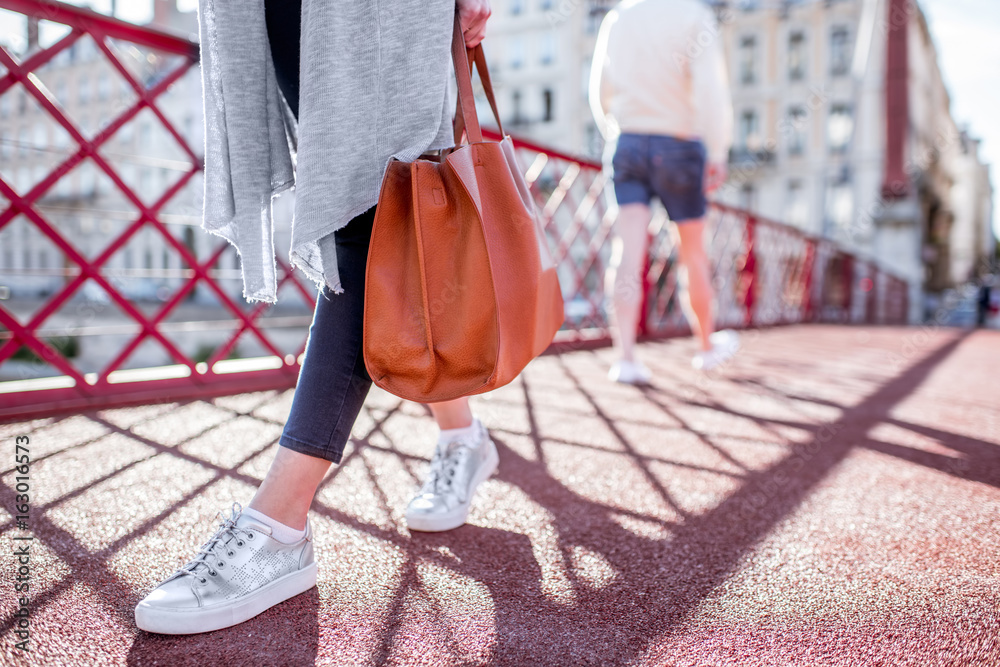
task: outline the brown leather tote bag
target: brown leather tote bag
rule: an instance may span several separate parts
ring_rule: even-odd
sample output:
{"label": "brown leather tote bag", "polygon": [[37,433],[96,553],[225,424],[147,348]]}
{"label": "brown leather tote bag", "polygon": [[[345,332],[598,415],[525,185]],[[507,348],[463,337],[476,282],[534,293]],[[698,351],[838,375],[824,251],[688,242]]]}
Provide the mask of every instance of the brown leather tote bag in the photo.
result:
{"label": "brown leather tote bag", "polygon": [[[391,161],[385,174],[376,211],[366,271],[363,349],[365,365],[374,383],[394,395],[420,402],[438,402],[489,391],[511,382],[530,361],[546,349],[564,320],[564,305],[555,267],[530,193],[514,155],[512,140],[501,129],[502,141],[484,141],[476,113],[470,69],[474,61],[499,127],[499,117],[482,47],[466,50],[457,19],[452,51],[458,82],[458,111],[456,115],[456,145],[437,156],[424,156],[412,163]],[[463,130],[469,142],[461,142]]]}

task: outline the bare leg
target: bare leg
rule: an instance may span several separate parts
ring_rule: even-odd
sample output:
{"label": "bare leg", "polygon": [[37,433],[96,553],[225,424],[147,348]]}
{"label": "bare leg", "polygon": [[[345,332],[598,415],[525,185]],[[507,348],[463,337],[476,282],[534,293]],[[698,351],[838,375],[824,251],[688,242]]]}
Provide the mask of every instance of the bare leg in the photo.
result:
{"label": "bare leg", "polygon": [[704,246],[703,237],[704,223],[703,219],[688,221],[675,225],[675,238],[678,242],[681,262],[684,268],[681,274],[682,284],[684,288],[681,303],[683,308],[702,349],[706,351],[712,348],[709,337],[714,331],[713,307],[714,299],[714,291],[712,286],[710,265]]}
{"label": "bare leg", "polygon": [[468,398],[464,397],[455,400],[431,404],[427,404],[431,411],[440,429],[444,430],[464,428],[473,424],[473,417]]}
{"label": "bare leg", "polygon": [[250,503],[250,507],[277,521],[297,530],[305,529],[307,515],[317,488],[331,466],[331,461],[303,454],[285,447],[279,447],[278,452],[274,459],[264,480]]}
{"label": "bare leg", "polygon": [[[325,459],[309,456],[281,446],[269,469],[267,475],[248,506],[296,530],[304,529],[308,512],[317,488],[331,466],[331,462]],[[451,401],[429,405],[440,428],[445,429],[463,428],[472,424],[473,418],[467,397]]]}
{"label": "bare leg", "polygon": [[648,228],[651,216],[650,207],[644,204],[627,204],[620,207],[611,260],[605,276],[605,292],[612,295],[612,316],[614,341],[622,360],[634,361],[634,351],[641,307],[644,283],[643,278]]}

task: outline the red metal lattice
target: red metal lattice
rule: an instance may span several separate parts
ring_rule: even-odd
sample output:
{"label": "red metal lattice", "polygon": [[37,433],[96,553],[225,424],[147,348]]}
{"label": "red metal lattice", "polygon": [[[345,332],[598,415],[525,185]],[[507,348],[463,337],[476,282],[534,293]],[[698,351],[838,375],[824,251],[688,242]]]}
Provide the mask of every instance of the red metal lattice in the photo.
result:
{"label": "red metal lattice", "polygon": [[[192,250],[165,227],[163,209],[200,170],[202,162],[158,105],[158,98],[198,62],[197,44],[160,31],[121,22],[84,9],[49,1],[0,0],[0,7],[69,27],[69,33],[48,47],[37,49],[20,62],[0,47],[0,63],[8,70],[0,79],[0,95],[20,85],[78,146],[30,190],[20,192],[0,178],[0,192],[10,203],[0,214],[0,229],[22,215],[64,253],[68,263],[65,285],[23,322],[0,302],[0,364],[24,346],[61,373],[61,386],[0,381],[0,417],[149,402],[294,386],[305,344],[305,326],[296,354],[285,354],[265,333],[261,318],[271,306],[242,307],[220,284],[213,269],[228,246],[222,241],[200,261]],[[814,321],[905,322],[907,310],[907,284],[842,251],[829,242],[734,208],[713,204],[708,220],[706,243],[715,268],[719,325],[738,328]],[[556,258],[567,307],[566,324],[556,339],[557,347],[610,342],[604,282],[616,209],[601,164],[516,138],[515,144]],[[136,99],[90,139],[77,127],[34,73],[86,34],[135,93]],[[94,162],[139,214],[92,260],[39,209],[38,201],[50,188],[86,159]],[[94,280],[140,329],[97,373],[83,373],[42,336],[42,325],[88,280]],[[147,108],[182,149],[188,164],[181,177],[148,206],[99,151],[116,132]],[[185,280],[153,315],[144,314],[109,280],[106,265],[111,257],[142,229],[151,227],[186,264]],[[664,213],[660,210],[651,221],[642,335],[657,337],[680,335],[689,330],[677,302],[677,258]],[[200,364],[165,335],[166,319],[200,283],[235,317],[235,330]],[[109,46],[110,38],[180,56],[180,62],[147,90]],[[114,375],[145,340],[157,341],[181,369],[178,377],[120,382]],[[219,363],[227,359],[244,336],[253,337],[273,362],[266,369],[219,373]],[[279,258],[279,287],[288,285],[312,308],[316,294]]]}
{"label": "red metal lattice", "polygon": [[[70,379],[73,386],[34,391],[0,393],[0,414],[167,399],[174,397],[211,394],[251,387],[258,388],[295,384],[298,355],[283,355],[256,323],[267,306],[260,305],[249,312],[242,310],[208,273],[228,246],[224,241],[203,262],[198,260],[188,247],[166,229],[159,213],[201,168],[202,161],[158,106],[156,100],[198,62],[197,44],[159,31],[133,25],[61,3],[2,0],[0,7],[70,27],[70,33],[49,47],[40,49],[19,63],[5,50],[0,47],[0,63],[8,70],[0,82],[0,95],[19,84],[69,135],[79,148],[23,195],[0,179],[0,191],[11,204],[0,215],[0,229],[22,214],[56,246],[72,264],[67,284],[26,322],[22,323],[11,313],[0,306],[0,324],[8,330],[7,340],[0,346],[0,363],[12,356],[23,345]],[[95,259],[89,259],[35,207],[40,197],[77,165],[88,158],[96,164],[140,214]],[[55,96],[32,74],[85,35],[89,35],[136,95],[136,100],[89,140],[55,102]],[[140,326],[140,332],[97,374],[82,374],[62,354],[35,334],[44,322],[88,279],[93,279],[122,310]],[[98,150],[123,126],[144,109],[149,109],[182,149],[191,163],[184,175],[148,207]],[[190,270],[188,279],[151,318],[145,315],[110,282],[101,267],[143,227],[155,228],[169,248],[180,256]],[[195,362],[162,333],[159,326],[198,283],[205,285],[240,324],[233,336],[202,365]],[[147,338],[160,343],[174,361],[188,368],[186,377],[138,382],[111,382],[112,375]],[[113,38],[182,57],[180,64],[147,89],[137,80],[107,43]],[[215,362],[225,358],[243,334],[254,335],[263,347],[284,362],[278,369],[231,374],[215,373]],[[291,281],[309,303],[316,298],[279,259],[280,284]]]}

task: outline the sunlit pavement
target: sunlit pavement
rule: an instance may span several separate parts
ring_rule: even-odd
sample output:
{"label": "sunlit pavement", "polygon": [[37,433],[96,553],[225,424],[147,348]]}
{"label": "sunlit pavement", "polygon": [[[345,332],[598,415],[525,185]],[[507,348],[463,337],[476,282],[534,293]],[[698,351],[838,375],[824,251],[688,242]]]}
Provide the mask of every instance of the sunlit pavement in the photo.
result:
{"label": "sunlit pavement", "polygon": [[348,665],[354,664],[669,665],[997,665],[1000,657],[1000,332],[813,325],[745,333],[742,354],[723,371],[705,377],[690,369],[691,339],[644,344],[640,352],[657,376],[649,389],[612,385],[605,378],[611,350],[581,351],[540,358],[516,382],[474,402],[501,451],[500,472],[481,487],[467,526],[444,534],[410,534],[401,516],[424,471],[436,431],[424,407],[373,392],[354,431],[355,442],[321,487],[312,514],[320,572],[318,587],[236,628],[190,637],[152,636],[135,629],[131,610],[146,592],[190,557],[215,528],[215,512],[250,498],[273,454],[293,392],[268,392],[177,404],[162,404],[0,425],[6,457],[0,495],[5,554],[15,545],[13,456],[15,436],[31,437],[31,662],[15,649],[15,558],[0,559],[3,663],[42,665]]}

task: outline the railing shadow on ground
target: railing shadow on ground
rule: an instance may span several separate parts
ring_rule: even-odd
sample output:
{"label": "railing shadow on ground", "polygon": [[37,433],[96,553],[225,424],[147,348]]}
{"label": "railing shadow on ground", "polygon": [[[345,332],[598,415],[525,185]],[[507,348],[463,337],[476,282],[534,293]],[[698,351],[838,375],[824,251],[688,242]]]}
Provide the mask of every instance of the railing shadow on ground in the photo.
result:
{"label": "railing shadow on ground", "polygon": [[[552,598],[552,575],[539,560],[532,538],[520,531],[469,525],[450,533],[405,535],[390,521],[362,519],[326,500],[313,504],[315,513],[336,525],[393,546],[401,560],[376,644],[364,661],[381,665],[393,656],[411,597],[434,600],[417,569],[429,564],[484,585],[494,605],[496,646],[490,651],[496,662],[554,664],[565,661],[622,663],[640,658],[654,642],[664,639],[713,590],[730,576],[741,559],[798,507],[809,492],[855,448],[869,448],[961,478],[1000,487],[994,444],[899,421],[890,412],[966,339],[956,335],[882,385],[853,408],[809,396],[785,393],[788,400],[840,409],[840,417],[825,424],[811,419],[772,419],[720,405],[698,386],[644,389],[640,395],[663,414],[646,417],[675,422],[675,432],[690,432],[719,454],[720,467],[700,468],[734,486],[717,504],[700,513],[686,510],[654,472],[653,466],[672,465],[682,472],[698,468],[668,455],[646,453],[626,431],[643,420],[612,419],[602,407],[604,400],[563,356],[548,360],[561,370],[566,385],[587,402],[578,408],[595,416],[614,440],[610,449],[568,439],[565,446],[577,446],[595,456],[614,455],[622,466],[635,466],[667,511],[631,511],[631,517],[659,530],[660,536],[643,536],[624,527],[618,518],[629,512],[589,498],[568,487],[551,468],[538,428],[538,393],[527,380],[519,384],[527,429],[507,431],[502,424],[493,429],[501,455],[500,482],[531,500],[553,536],[549,546],[563,561],[562,597]],[[108,562],[162,524],[171,515],[224,480],[255,488],[260,476],[242,471],[248,463],[262,460],[275,444],[271,438],[228,466],[180,450],[182,445],[226,425],[223,421],[172,443],[159,442],[93,413],[90,420],[153,449],[151,455],[119,467],[36,509],[33,519],[35,533],[72,571],[33,601],[37,611],[60,603],[60,598],[79,583],[88,587],[115,617],[115,625],[132,628],[132,608],[143,594],[110,567]],[[180,459],[208,473],[205,480],[103,547],[91,550],[78,536],[47,516],[48,512],[160,455]],[[202,636],[176,638],[138,633],[130,648],[129,663],[145,664],[154,659],[185,665],[230,651],[250,633],[268,640],[254,646],[254,661],[312,665],[319,651],[321,594],[314,590],[243,625]],[[677,415],[670,403],[708,410],[754,423],[765,431],[793,427],[809,434],[762,470],[746,467]],[[370,421],[367,432],[323,484],[330,488],[355,462],[377,492],[377,510],[391,517],[396,491],[386,486],[371,455],[397,460],[415,486],[415,470],[422,460],[383,427],[407,405],[392,403],[366,409]],[[867,432],[883,421],[933,436],[945,435],[967,456],[962,466],[945,457],[874,441]],[[604,561],[614,574],[608,583],[598,587],[577,575],[569,563],[580,549]],[[450,636],[447,650],[460,660],[461,637]],[[13,490],[5,483],[0,488],[0,503],[13,504]],[[511,444],[526,431],[535,451]],[[759,377],[739,380],[773,392]],[[0,635],[11,631],[14,618],[0,621]],[[230,421],[255,412],[252,408],[231,413]],[[278,420],[256,416],[262,425],[281,426]],[[351,592],[363,598],[368,592],[362,588]],[[324,567],[339,567],[332,559]]]}

